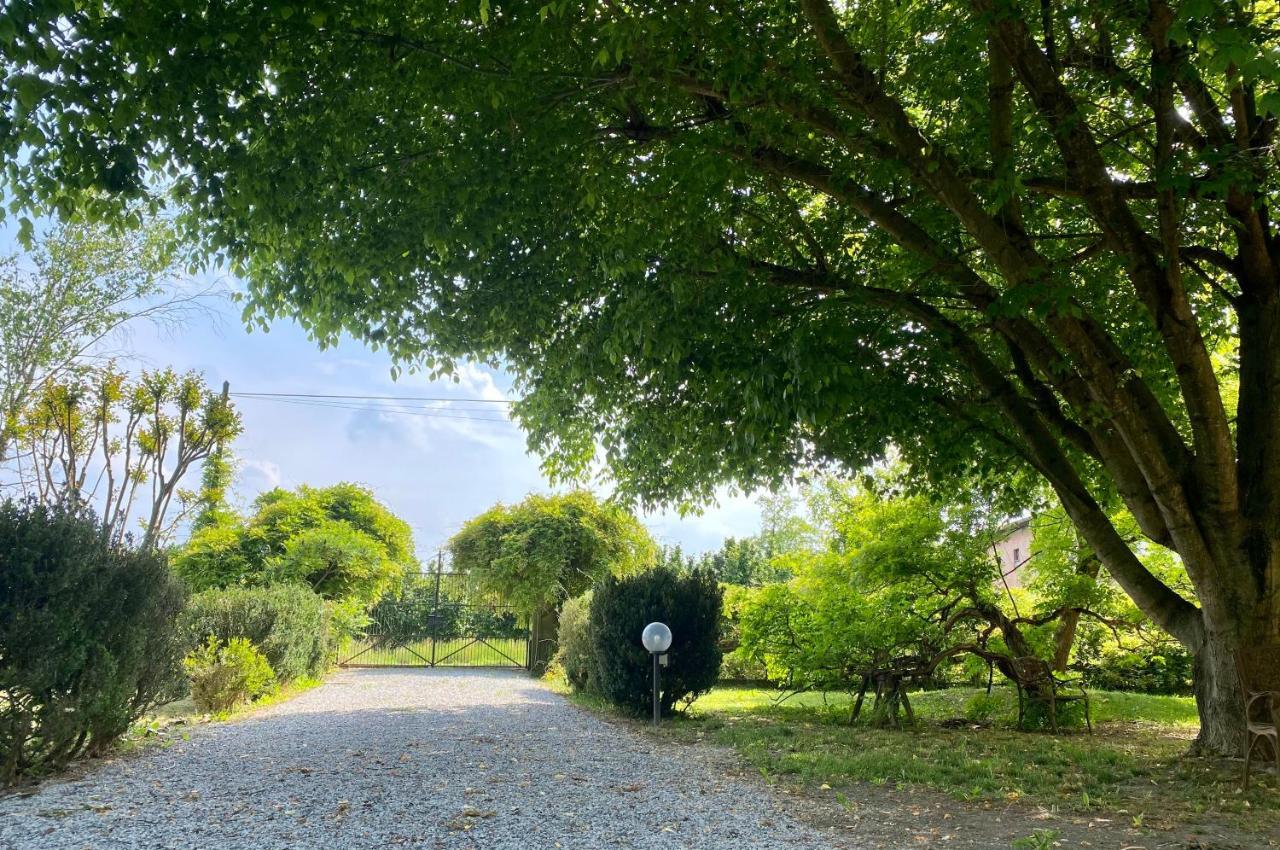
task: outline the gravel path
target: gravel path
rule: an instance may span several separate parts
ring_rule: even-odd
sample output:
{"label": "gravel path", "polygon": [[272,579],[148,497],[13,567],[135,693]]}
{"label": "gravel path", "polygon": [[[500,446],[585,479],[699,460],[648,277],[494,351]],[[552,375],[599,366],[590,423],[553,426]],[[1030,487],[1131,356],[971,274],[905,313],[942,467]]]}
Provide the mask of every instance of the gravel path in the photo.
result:
{"label": "gravel path", "polygon": [[246,848],[492,848],[693,848],[719,850],[828,848],[833,840],[785,815],[784,803],[759,784],[727,777],[715,749],[661,746],[645,736],[590,716],[522,674],[490,671],[361,670],[340,672],[322,687],[240,721],[194,728],[189,740],[92,767],[83,777],[42,787],[34,795],[0,798],[0,847],[21,850],[73,848]]}

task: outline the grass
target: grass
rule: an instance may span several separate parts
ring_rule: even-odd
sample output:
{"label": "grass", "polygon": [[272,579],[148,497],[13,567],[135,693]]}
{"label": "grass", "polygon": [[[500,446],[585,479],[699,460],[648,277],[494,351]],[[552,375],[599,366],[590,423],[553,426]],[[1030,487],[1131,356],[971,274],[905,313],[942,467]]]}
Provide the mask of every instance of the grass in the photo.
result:
{"label": "grass", "polygon": [[[523,666],[527,653],[527,638],[490,638],[479,641],[472,638],[462,638],[439,641],[434,646],[436,666]],[[359,666],[421,666],[433,659],[432,640],[428,639],[393,648],[384,647],[371,648],[368,641],[356,641],[343,653],[344,663]]]}
{"label": "grass", "polygon": [[[778,691],[758,688],[725,686],[716,688],[696,701],[686,715],[661,726],[655,733],[683,742],[706,741],[735,748],[749,765],[771,781],[783,780],[829,794],[857,782],[928,789],[978,804],[1019,801],[1052,809],[1127,817],[1137,824],[1186,824],[1222,818],[1236,827],[1266,835],[1280,829],[1280,791],[1274,773],[1257,774],[1249,793],[1239,792],[1241,763],[1184,757],[1198,727],[1192,698],[1109,692],[1092,692],[1094,735],[1075,730],[1058,735],[1015,731],[1016,697],[1010,688],[995,689],[990,717],[982,726],[964,721],[966,706],[983,690],[962,688],[911,694],[919,725],[915,731],[897,731],[847,724],[851,698],[843,693],[807,693],[780,700]],[[575,695],[578,702],[599,711],[600,701]]]}

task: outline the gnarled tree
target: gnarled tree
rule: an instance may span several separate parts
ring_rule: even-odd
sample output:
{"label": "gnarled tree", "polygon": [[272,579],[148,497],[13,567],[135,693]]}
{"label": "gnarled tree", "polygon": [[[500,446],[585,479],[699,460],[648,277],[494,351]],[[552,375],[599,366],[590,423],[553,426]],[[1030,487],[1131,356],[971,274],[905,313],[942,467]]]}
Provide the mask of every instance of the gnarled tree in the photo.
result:
{"label": "gnarled tree", "polygon": [[[1097,558],[1145,612],[1195,653],[1203,746],[1238,750],[1242,718],[1234,657],[1280,632],[1280,251],[1269,213],[1276,186],[1277,31],[1273,4],[1151,0],[948,0],[944,2],[753,0],[731,5],[669,2],[320,2],[292,5],[116,0],[97,3],[10,3],[4,20],[6,192],[69,211],[90,188],[136,197],[166,176],[195,242],[249,278],[259,316],[297,315],[324,341],[346,330],[419,362],[464,355],[505,358],[527,395],[516,413],[557,470],[587,469],[599,445],[622,488],[651,502],[706,494],[718,481],[769,482],[799,463],[830,458],[856,467],[894,440],[908,461],[935,474],[1030,467],[1046,479]],[[1098,505],[1117,491],[1149,539],[1180,554],[1196,591],[1191,601],[1147,571]]]}

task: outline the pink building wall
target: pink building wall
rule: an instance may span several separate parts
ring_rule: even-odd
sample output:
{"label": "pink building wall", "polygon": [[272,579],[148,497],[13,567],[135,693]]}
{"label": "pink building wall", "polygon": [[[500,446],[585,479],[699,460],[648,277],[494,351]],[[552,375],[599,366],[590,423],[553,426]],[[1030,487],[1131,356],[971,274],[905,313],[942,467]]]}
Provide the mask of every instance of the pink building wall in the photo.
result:
{"label": "pink building wall", "polygon": [[1031,552],[1032,532],[1029,518],[1010,526],[1005,537],[993,545],[993,553],[1010,587],[1020,587],[1024,584],[1029,567],[1027,563]]}

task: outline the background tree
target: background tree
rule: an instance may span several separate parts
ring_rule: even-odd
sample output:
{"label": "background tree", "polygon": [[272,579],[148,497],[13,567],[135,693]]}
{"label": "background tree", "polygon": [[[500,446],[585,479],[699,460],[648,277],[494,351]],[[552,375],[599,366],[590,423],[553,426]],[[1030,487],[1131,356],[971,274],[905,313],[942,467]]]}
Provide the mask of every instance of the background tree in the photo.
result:
{"label": "background tree", "polygon": [[[556,2],[310,4],[306,14],[273,3],[214,15],[193,0],[158,5],[129,0],[107,4],[16,4],[5,15],[5,190],[20,201],[73,210],[92,188],[95,215],[124,208],[165,174],[192,240],[250,279],[258,318],[297,315],[324,342],[347,330],[405,359],[445,367],[453,355],[502,358],[525,396],[515,412],[555,472],[592,470],[598,446],[623,491],[651,502],[707,497],[719,483],[772,484],[808,462],[833,461],[858,469],[892,443],[939,482],[959,472],[1032,469],[1047,482],[1100,562],[1144,612],[1194,653],[1203,747],[1238,751],[1243,719],[1235,658],[1280,639],[1280,259],[1270,208],[1277,180],[1271,149],[1280,105],[1274,4],[1015,0],[831,4],[826,0],[649,6]],[[1102,506],[1118,494],[1148,539],[1179,554],[1196,593],[1193,603],[1145,567]]]}
{"label": "background tree", "polygon": [[82,368],[43,384],[22,411],[13,435],[21,452],[13,459],[20,485],[42,503],[91,504],[101,511],[103,525],[111,541],[120,542],[137,522],[142,548],[156,547],[170,535],[184,512],[171,513],[175,500],[185,508],[194,500],[178,488],[184,477],[219,445],[235,437],[241,428],[239,415],[226,397],[209,389],[201,376],[193,372],[180,375],[171,369],[145,370],[134,380],[111,364],[97,369]]}
{"label": "background tree", "polygon": [[187,543],[175,553],[173,563],[178,573],[196,590],[242,585],[255,586],[281,582],[304,582],[326,600],[351,604],[362,610],[419,569],[410,527],[378,501],[368,489],[349,482],[322,488],[303,485],[292,492],[278,488],[259,495],[248,518],[235,517],[195,529]]}
{"label": "background tree", "polygon": [[471,575],[481,591],[494,593],[528,613],[544,607],[557,607],[566,599],[580,595],[606,575],[628,575],[653,564],[658,552],[647,531],[632,514],[613,504],[601,502],[588,492],[579,491],[563,495],[531,495],[515,506],[497,505],[467,523],[448,543],[453,569]]}
{"label": "background tree", "polygon": [[56,225],[26,257],[16,254],[0,258],[0,462],[8,460],[18,421],[42,385],[63,380],[68,370],[99,352],[114,334],[135,320],[166,324],[183,321],[211,291],[178,284],[181,276],[172,249],[175,235],[170,227],[157,220],[146,221],[139,227],[119,229],[84,223]]}

